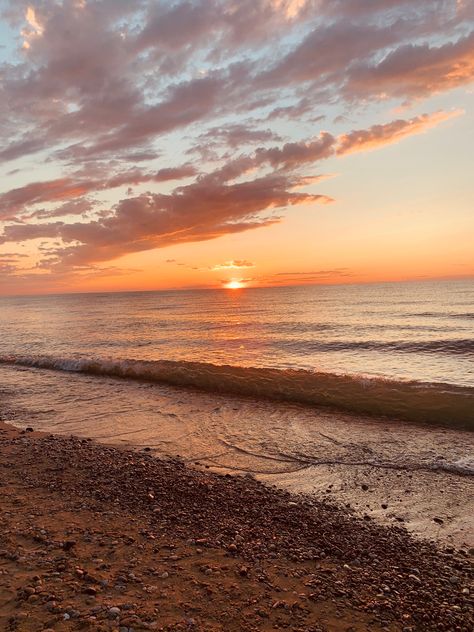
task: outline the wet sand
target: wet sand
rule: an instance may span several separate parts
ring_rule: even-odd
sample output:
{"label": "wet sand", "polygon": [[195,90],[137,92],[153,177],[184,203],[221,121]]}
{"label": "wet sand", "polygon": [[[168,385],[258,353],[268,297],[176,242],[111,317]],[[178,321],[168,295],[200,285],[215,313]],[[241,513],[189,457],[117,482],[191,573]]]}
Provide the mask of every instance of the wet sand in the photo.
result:
{"label": "wet sand", "polygon": [[359,517],[373,520],[380,524],[405,526],[415,536],[458,547],[474,547],[474,434],[449,428],[426,426],[384,418],[367,417],[305,406],[218,394],[213,394],[143,382],[70,374],[22,368],[8,369],[1,369],[5,419],[22,424],[25,418],[38,430],[91,437],[100,442],[140,449],[147,447],[158,457],[178,456],[184,461],[222,473],[251,474],[264,482],[294,492],[312,494],[316,499],[351,507]]}
{"label": "wet sand", "polygon": [[251,477],[220,475],[204,469],[190,468],[178,459],[158,460],[147,451],[140,452],[100,445],[90,440],[31,432],[0,424],[0,474],[2,522],[0,532],[0,628],[7,631],[138,630],[293,630],[302,632],[382,630],[411,632],[417,630],[471,630],[474,623],[472,612],[473,551],[444,548],[411,537],[403,528],[376,525],[372,520],[359,519],[349,510],[263,485]]}

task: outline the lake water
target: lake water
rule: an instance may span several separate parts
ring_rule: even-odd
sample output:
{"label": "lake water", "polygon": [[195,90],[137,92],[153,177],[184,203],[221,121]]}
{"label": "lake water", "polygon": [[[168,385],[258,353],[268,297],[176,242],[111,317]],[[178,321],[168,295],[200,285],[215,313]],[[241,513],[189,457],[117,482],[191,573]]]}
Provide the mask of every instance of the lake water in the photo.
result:
{"label": "lake water", "polygon": [[469,427],[474,418],[474,281],[335,286],[306,286],[282,288],[200,291],[94,294],[0,298],[0,363],[5,367],[15,365],[137,379],[307,403],[428,422],[443,422]]}
{"label": "lake water", "polygon": [[466,430],[474,426],[474,282],[452,282],[204,291],[101,294],[0,298],[0,414],[3,419],[45,431],[91,437],[104,442],[150,449],[161,457],[180,455],[184,460],[221,471],[252,474],[269,483],[352,506],[356,512],[393,525],[402,522],[417,534],[472,545],[474,506],[474,435]]}

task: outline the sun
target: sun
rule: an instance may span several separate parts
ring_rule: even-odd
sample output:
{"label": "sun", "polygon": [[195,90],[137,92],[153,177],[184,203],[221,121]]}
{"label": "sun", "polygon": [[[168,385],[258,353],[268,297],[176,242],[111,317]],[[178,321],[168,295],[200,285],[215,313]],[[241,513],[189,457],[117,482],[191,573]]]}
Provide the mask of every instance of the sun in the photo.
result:
{"label": "sun", "polygon": [[232,290],[239,289],[240,289],[244,287],[243,283],[237,280],[232,280],[230,281],[224,285],[224,288],[229,289],[234,289]]}

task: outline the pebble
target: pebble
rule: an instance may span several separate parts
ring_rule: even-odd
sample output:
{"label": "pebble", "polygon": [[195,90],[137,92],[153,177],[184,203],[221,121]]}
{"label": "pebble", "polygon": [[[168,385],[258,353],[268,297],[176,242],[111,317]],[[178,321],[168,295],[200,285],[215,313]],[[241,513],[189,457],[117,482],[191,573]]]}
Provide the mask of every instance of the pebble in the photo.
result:
{"label": "pebble", "polygon": [[[354,628],[363,629],[359,612],[365,612],[373,629],[389,629],[393,625],[419,631],[474,629],[468,609],[470,552],[446,555],[431,544],[413,540],[401,525],[390,528],[355,519],[345,510],[314,501],[296,501],[289,493],[265,487],[250,477],[223,477],[204,471],[191,470],[177,460],[163,462],[134,453],[64,438],[34,438],[17,449],[27,455],[36,446],[40,460],[49,458],[52,467],[21,472],[33,494],[39,472],[41,485],[53,491],[60,489],[68,509],[89,511],[95,516],[90,529],[82,531],[71,525],[68,531],[55,532],[49,515],[43,525],[22,528],[31,535],[45,538],[33,544],[38,555],[32,563],[27,547],[8,550],[6,557],[39,574],[18,591],[19,605],[29,609],[28,596],[39,600],[47,618],[40,630],[56,626],[51,617],[75,618],[76,630],[84,623],[96,630],[128,632],[132,629],[159,629],[159,604],[177,598],[182,618],[179,626],[191,626],[193,620],[184,618],[188,612],[198,612],[204,618],[224,595],[232,595],[219,615],[224,625],[234,617],[244,629],[259,629],[263,624],[257,618],[271,616],[268,629],[322,630],[307,618],[313,602],[333,603],[342,618],[355,610]],[[273,575],[292,585],[293,594],[288,593],[288,608],[271,599]],[[123,516],[131,520],[131,528],[111,526],[109,534],[101,525],[101,516]],[[123,603],[109,608],[116,586],[133,602],[125,616]],[[154,514],[146,493],[159,499],[159,515]],[[173,568],[173,581],[160,584],[155,578],[166,579],[171,575],[156,563]],[[83,594],[88,588],[99,594],[97,599],[86,599]],[[65,467],[74,470],[74,477],[62,477]],[[240,564],[224,553],[238,553]],[[67,551],[62,542],[78,542]],[[81,607],[76,616],[68,603]],[[182,593],[177,594],[175,582],[181,582]],[[196,590],[202,591],[204,599],[196,600]],[[216,575],[209,580],[194,573]],[[139,611],[143,624],[136,622],[135,613]],[[98,600],[105,605],[92,607]],[[275,622],[273,613],[282,619]],[[148,550],[151,557],[141,556]]]}

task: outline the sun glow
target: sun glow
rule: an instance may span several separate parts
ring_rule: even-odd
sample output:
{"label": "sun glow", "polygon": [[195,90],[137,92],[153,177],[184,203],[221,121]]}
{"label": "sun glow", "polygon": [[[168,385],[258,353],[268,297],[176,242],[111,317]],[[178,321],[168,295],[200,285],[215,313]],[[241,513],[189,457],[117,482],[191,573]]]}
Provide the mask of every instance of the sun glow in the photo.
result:
{"label": "sun glow", "polygon": [[232,290],[239,289],[245,287],[243,283],[240,281],[236,280],[232,280],[230,281],[224,285],[224,288],[229,289],[234,289]]}

